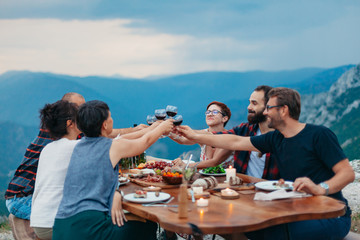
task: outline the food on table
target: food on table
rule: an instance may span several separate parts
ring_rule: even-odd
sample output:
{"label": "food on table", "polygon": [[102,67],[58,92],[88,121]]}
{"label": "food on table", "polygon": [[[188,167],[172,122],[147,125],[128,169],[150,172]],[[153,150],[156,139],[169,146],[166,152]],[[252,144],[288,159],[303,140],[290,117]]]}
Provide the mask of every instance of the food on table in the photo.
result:
{"label": "food on table", "polygon": [[129,181],[128,180],[128,178],[124,177],[119,177],[119,182],[122,183]]}
{"label": "food on table", "polygon": [[285,183],[285,180],[283,179],[279,179],[278,182],[274,182],[273,185],[280,188],[290,188],[289,184]]}
{"label": "food on table", "polygon": [[183,175],[181,173],[177,172],[166,172],[162,174],[162,176],[171,177],[182,177]]}
{"label": "food on table", "polygon": [[146,198],[147,196],[147,191],[140,190],[136,190],[134,196],[134,198]]}
{"label": "food on table", "polygon": [[142,169],[145,168],[146,164],[144,163],[140,163],[137,167],[138,169]]}
{"label": "food on table", "polygon": [[225,171],[221,164],[219,165],[214,167],[210,167],[203,169],[203,173],[212,174],[218,174],[225,173]]}
{"label": "food on table", "polygon": [[208,189],[216,187],[218,184],[218,183],[215,177],[211,176],[211,177],[204,178],[202,179],[198,179],[193,182],[191,186],[194,187],[203,187],[203,189]]}
{"label": "food on table", "polygon": [[150,162],[146,162],[144,166],[143,167],[143,168],[152,169],[158,169],[163,170],[167,167],[171,167],[172,165],[173,164],[168,162],[162,161],[148,161]]}
{"label": "food on table", "polygon": [[241,177],[236,176],[234,177],[230,177],[229,181],[229,185],[233,186],[236,185],[241,185],[243,183],[243,179],[239,178]]}
{"label": "food on table", "polygon": [[139,169],[130,169],[129,172],[133,174],[140,174],[141,170]]}
{"label": "food on table", "polygon": [[163,182],[163,181],[162,177],[158,175],[155,175],[151,176],[153,175],[148,175],[147,177],[140,179],[147,182]]}
{"label": "food on table", "polygon": [[156,175],[155,171],[152,169],[142,169],[141,171],[140,169],[140,173],[144,175]]}

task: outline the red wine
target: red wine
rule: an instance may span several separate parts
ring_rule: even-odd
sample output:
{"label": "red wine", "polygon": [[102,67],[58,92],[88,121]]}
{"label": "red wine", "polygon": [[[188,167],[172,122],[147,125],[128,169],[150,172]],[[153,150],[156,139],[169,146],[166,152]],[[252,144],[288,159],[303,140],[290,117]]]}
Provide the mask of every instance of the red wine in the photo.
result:
{"label": "red wine", "polygon": [[156,115],[156,118],[159,120],[163,120],[167,117],[165,116],[160,116]]}
{"label": "red wine", "polygon": [[165,113],[170,117],[174,117],[177,113],[178,112],[168,111]]}
{"label": "red wine", "polygon": [[176,126],[178,126],[182,124],[183,120],[179,120],[181,121],[175,121],[172,123]]}

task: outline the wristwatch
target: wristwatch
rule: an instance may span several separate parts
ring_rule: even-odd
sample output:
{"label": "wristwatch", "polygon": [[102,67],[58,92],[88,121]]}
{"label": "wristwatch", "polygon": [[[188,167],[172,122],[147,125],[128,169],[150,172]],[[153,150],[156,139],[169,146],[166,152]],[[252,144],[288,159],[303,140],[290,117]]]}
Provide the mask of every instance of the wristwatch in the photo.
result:
{"label": "wristwatch", "polygon": [[327,183],[323,182],[319,184],[321,185],[320,186],[325,189],[325,195],[328,195],[329,193],[329,185]]}

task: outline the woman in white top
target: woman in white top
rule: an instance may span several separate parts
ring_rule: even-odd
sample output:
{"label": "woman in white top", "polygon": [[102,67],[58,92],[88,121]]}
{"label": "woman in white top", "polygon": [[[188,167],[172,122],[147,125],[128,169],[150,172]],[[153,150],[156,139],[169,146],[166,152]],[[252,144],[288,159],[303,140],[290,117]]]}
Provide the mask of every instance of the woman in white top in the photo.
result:
{"label": "woman in white top", "polygon": [[74,148],[78,141],[77,137],[80,133],[75,122],[78,106],[67,101],[57,101],[56,103],[50,104],[46,104],[44,108],[40,111],[41,125],[47,129],[50,135],[55,141],[46,145],[40,155],[32,203],[30,221],[30,225],[34,230],[37,236],[43,240],[52,238],[52,229],[56,213],[62,197],[63,193],[64,182],[71,156]]}
{"label": "woman in white top", "polygon": [[[209,133],[227,131],[224,127],[225,127],[231,116],[231,112],[227,105],[221,102],[213,101],[207,106],[205,114],[206,118],[206,123],[208,126],[208,128],[200,131]],[[204,168],[216,166],[222,164],[224,168],[226,168],[231,165],[232,167],[234,163],[233,155],[232,153],[222,158],[217,157],[216,148],[210,146],[204,145],[200,145],[201,148],[200,159],[201,162],[197,165],[197,168]],[[182,144],[190,145],[194,143],[182,137],[179,138],[175,137],[170,137],[175,141]],[[174,165],[181,165],[183,164],[182,160],[179,158],[174,160]],[[197,164],[195,162],[189,166]]]}

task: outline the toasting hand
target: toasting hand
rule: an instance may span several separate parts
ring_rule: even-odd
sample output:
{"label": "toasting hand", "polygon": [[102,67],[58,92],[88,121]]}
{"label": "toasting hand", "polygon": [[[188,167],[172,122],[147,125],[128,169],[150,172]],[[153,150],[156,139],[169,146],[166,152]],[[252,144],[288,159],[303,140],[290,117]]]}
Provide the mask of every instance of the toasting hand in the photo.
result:
{"label": "toasting hand", "polygon": [[195,140],[197,133],[192,129],[188,126],[184,125],[183,126],[179,126],[178,125],[177,130],[180,135],[185,137],[190,140]]}
{"label": "toasting hand", "polygon": [[167,135],[173,130],[174,124],[173,125],[174,120],[172,119],[168,119],[165,121],[161,122],[159,126],[157,127],[161,127],[162,131],[163,131],[163,135]]}

